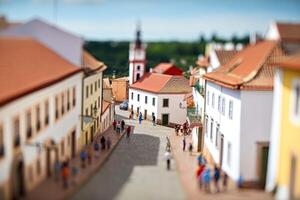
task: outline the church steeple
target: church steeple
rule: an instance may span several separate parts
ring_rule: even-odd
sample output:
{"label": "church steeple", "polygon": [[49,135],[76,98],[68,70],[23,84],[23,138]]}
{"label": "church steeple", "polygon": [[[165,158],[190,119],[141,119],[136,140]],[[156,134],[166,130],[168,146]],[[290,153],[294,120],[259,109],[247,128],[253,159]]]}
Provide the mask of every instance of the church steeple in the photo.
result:
{"label": "church steeple", "polygon": [[146,57],[146,53],[145,51],[146,45],[142,43],[141,36],[141,27],[139,22],[137,23],[136,32],[136,36],[135,41],[134,41],[130,44],[129,53],[129,83],[130,85],[136,82],[137,81],[144,75],[145,71]]}

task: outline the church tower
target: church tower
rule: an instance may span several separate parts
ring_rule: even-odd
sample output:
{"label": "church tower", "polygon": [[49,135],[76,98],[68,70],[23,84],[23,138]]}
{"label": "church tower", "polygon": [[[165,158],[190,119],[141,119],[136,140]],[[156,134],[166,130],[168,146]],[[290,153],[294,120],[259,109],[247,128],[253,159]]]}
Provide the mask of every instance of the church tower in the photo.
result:
{"label": "church tower", "polygon": [[146,53],[145,48],[146,50],[146,45],[142,43],[141,38],[141,33],[140,26],[138,23],[136,33],[136,37],[134,42],[130,43],[129,52],[129,83],[130,85],[134,83],[140,79],[144,74],[146,69],[145,64],[146,66]]}

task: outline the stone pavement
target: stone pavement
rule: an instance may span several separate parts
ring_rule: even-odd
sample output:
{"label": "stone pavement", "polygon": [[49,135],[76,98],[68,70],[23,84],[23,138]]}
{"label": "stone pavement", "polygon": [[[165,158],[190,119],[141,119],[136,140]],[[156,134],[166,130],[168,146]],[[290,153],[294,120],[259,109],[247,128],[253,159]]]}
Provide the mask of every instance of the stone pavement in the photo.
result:
{"label": "stone pavement", "polygon": [[[71,196],[74,192],[78,190],[82,184],[88,180],[101,166],[106,160],[109,156],[113,150],[124,134],[124,133],[120,134],[116,133],[111,126],[102,134],[97,136],[98,138],[103,135],[106,137],[109,136],[112,142],[110,150],[105,150],[100,152],[98,158],[93,158],[91,166],[87,164],[83,170],[81,167],[81,163],[80,159],[78,155],[69,162],[70,166],[74,166],[78,167],[79,171],[75,179],[70,178],[70,183],[68,189],[64,189],[62,186],[62,180],[56,181],[53,176],[49,178],[44,181],[37,187],[32,191],[28,193],[25,199],[32,200],[51,200],[56,199],[54,200],[66,199]],[[94,154],[95,156],[95,151]]]}
{"label": "stone pavement", "polygon": [[[199,189],[198,186],[195,174],[197,166],[197,157],[199,153],[192,152],[191,156],[187,149],[183,153],[182,146],[182,142],[183,136],[176,136],[175,133],[170,136],[171,146],[174,158],[176,162],[178,172],[184,189],[187,195],[189,200],[197,200],[201,199],[206,200],[218,199],[222,200],[226,199],[235,200],[267,200],[272,199],[271,195],[261,190],[246,189],[238,190],[233,183],[229,184],[227,190],[217,193],[214,190],[214,186],[215,185],[211,184],[211,189],[212,193],[209,194]],[[191,141],[191,136],[186,136],[187,144]]]}
{"label": "stone pavement", "polygon": [[[133,200],[139,199],[144,200],[152,199],[169,200],[179,200],[186,199],[183,189],[178,176],[174,159],[171,163],[171,171],[166,171],[166,162],[164,158],[166,143],[166,136],[169,136],[173,130],[169,128],[161,126],[153,126],[151,122],[147,121],[143,121],[141,125],[135,120],[125,120],[126,124],[129,124],[134,127],[134,132],[129,138],[123,137],[108,160],[89,182],[88,182],[71,198],[76,200],[87,199],[101,199],[108,200],[112,199]],[[123,112],[125,116],[129,113]]]}

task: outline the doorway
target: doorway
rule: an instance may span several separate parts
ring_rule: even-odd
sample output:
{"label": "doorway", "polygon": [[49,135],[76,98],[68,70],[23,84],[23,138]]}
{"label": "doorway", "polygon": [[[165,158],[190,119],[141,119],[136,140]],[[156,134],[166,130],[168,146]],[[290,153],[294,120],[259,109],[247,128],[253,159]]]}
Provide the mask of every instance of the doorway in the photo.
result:
{"label": "doorway", "polygon": [[138,118],[139,115],[139,107],[137,107],[137,113],[136,114]]}
{"label": "doorway", "polygon": [[289,190],[290,198],[288,199],[296,199],[295,193],[296,185],[296,178],[297,172],[296,174],[297,164],[297,159],[295,155],[292,155],[291,159],[290,178],[289,188],[290,192]]}
{"label": "doorway", "polygon": [[88,145],[88,131],[85,131],[85,137],[86,145]]}
{"label": "doorway", "polygon": [[219,162],[220,168],[222,168],[223,156],[224,142],[224,135],[222,134],[221,133],[220,144],[219,158]]}
{"label": "doorway", "polygon": [[267,142],[259,142],[257,145],[257,150],[258,154],[257,161],[258,170],[257,168],[259,180],[259,184],[261,188],[264,188],[266,181],[267,169],[268,161],[269,143]]}
{"label": "doorway", "polygon": [[13,176],[13,185],[12,189],[13,199],[20,199],[20,198],[25,196],[24,176],[24,163],[22,157],[18,159],[15,166],[14,165]]}
{"label": "doorway", "polygon": [[76,131],[74,131],[76,130],[72,131],[71,136],[71,157],[74,158],[76,153]]}
{"label": "doorway", "polygon": [[169,123],[169,114],[162,114],[162,125],[163,125],[167,126]]}
{"label": "doorway", "polygon": [[147,110],[145,108],[144,113],[144,118],[146,121],[147,117]]}
{"label": "doorway", "polygon": [[46,150],[46,162],[47,172],[47,176],[50,177],[51,175],[51,168],[52,170],[51,165],[51,150],[52,149],[48,148]]}
{"label": "doorway", "polygon": [[90,142],[93,142],[93,135],[94,129],[93,124],[90,128]]}

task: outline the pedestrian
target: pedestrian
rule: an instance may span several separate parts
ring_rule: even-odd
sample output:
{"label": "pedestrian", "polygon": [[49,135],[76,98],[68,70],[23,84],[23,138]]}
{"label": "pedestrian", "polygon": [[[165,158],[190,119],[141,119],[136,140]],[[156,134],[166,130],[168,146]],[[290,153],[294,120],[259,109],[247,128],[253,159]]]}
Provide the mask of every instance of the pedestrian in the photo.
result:
{"label": "pedestrian", "polygon": [[240,188],[240,190],[243,186],[243,180],[244,180],[242,175],[240,175],[237,183],[238,188]]}
{"label": "pedestrian", "polygon": [[128,126],[126,130],[126,137],[129,138],[130,136],[131,130],[131,126]]}
{"label": "pedestrian", "polygon": [[220,176],[220,169],[216,166],[218,165],[215,165],[214,172],[214,181],[215,187],[217,192],[220,192],[219,182]]}
{"label": "pedestrian", "polygon": [[165,154],[166,163],[167,165],[166,164],[167,170],[170,170],[171,166],[170,167],[171,163],[171,160],[172,156],[170,151],[166,151]]}
{"label": "pedestrian", "polygon": [[61,173],[63,181],[63,186],[65,189],[68,188],[68,182],[69,174],[69,170],[68,161],[64,161]]}
{"label": "pedestrian", "polygon": [[55,161],[54,168],[55,176],[55,180],[58,181],[59,179],[59,174],[61,170],[61,164],[58,159]]}
{"label": "pedestrian", "polygon": [[85,162],[87,157],[87,153],[85,148],[81,150],[80,155],[81,162],[82,164],[81,163],[82,168],[85,168]]}
{"label": "pedestrian", "polygon": [[196,171],[196,177],[197,179],[199,184],[199,188],[201,189],[203,184],[202,177],[205,167],[205,165],[199,165]]}
{"label": "pedestrian", "polygon": [[118,121],[116,126],[117,132],[118,133],[122,132],[121,131],[121,126],[120,121]]}
{"label": "pedestrian", "polygon": [[101,145],[101,149],[104,150],[105,150],[106,146],[106,140],[104,136],[102,136],[100,140]]}
{"label": "pedestrian", "polygon": [[139,118],[139,124],[141,124],[142,120],[142,113],[140,111]]}
{"label": "pedestrian", "polygon": [[202,176],[204,185],[204,188],[206,192],[210,193],[210,183],[211,179],[210,172],[210,168],[207,166],[206,166]]}
{"label": "pedestrian", "polygon": [[116,123],[117,125],[115,118],[113,122],[113,128],[115,132],[116,130]]}
{"label": "pedestrian", "polygon": [[88,149],[87,153],[88,163],[89,165],[92,164],[93,151],[93,147],[91,146],[89,146]]}
{"label": "pedestrian", "polygon": [[131,114],[129,116],[130,119],[133,119],[134,113],[133,109],[132,111],[131,109]]}
{"label": "pedestrian", "polygon": [[185,151],[186,145],[186,139],[184,135],[183,140],[183,151]]}
{"label": "pedestrian", "polygon": [[190,155],[192,155],[193,147],[192,143],[190,141],[189,145],[188,150],[189,148]]}
{"label": "pedestrian", "polygon": [[123,133],[125,126],[125,121],[123,119],[121,122],[121,130]]}
{"label": "pedestrian", "polygon": [[109,136],[108,136],[106,141],[107,147],[107,149],[110,149],[111,145],[111,140]]}
{"label": "pedestrian", "polygon": [[154,114],[152,114],[152,121],[154,127],[156,124],[156,118]]}
{"label": "pedestrian", "polygon": [[166,151],[171,151],[171,144],[170,140],[168,136],[166,136],[166,142],[167,140],[166,147]]}
{"label": "pedestrian", "polygon": [[178,125],[175,125],[175,132],[176,136],[178,136],[179,130]]}
{"label": "pedestrian", "polygon": [[98,140],[95,140],[93,145],[94,149],[94,150],[96,153],[95,154],[95,158],[98,158],[99,157],[98,153],[99,155],[98,151],[99,153],[99,145],[97,141]]}
{"label": "pedestrian", "polygon": [[228,174],[227,176],[226,172],[223,172],[223,185],[222,183],[223,187],[223,190],[227,190],[228,178]]}
{"label": "pedestrian", "polygon": [[73,185],[76,185],[76,179],[78,172],[79,174],[79,170],[74,164],[71,168],[72,177],[72,181]]}

